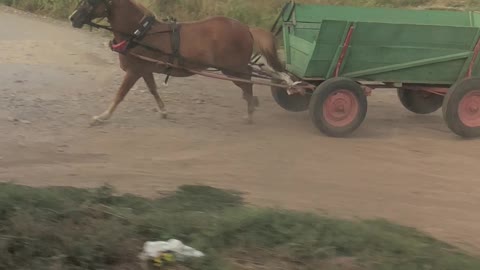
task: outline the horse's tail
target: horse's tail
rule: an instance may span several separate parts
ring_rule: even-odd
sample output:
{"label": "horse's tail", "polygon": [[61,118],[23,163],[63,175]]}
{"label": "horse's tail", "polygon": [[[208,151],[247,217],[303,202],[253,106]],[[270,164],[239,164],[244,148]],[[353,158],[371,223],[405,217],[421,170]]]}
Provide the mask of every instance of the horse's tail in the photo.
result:
{"label": "horse's tail", "polygon": [[284,67],[277,53],[277,47],[275,41],[275,36],[271,33],[262,29],[258,28],[250,28],[251,33],[254,41],[254,53],[259,53],[264,56],[267,61],[268,65],[276,71],[279,72],[284,72]]}

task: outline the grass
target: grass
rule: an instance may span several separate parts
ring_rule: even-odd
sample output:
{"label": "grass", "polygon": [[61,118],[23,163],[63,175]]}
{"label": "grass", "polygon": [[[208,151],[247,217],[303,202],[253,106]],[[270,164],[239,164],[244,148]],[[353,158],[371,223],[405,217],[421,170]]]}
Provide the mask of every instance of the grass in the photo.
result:
{"label": "grass", "polygon": [[[235,18],[249,24],[265,27],[269,27],[279,12],[283,5],[288,0],[224,0],[220,1],[216,0],[137,0],[156,13],[159,17],[173,16],[181,20],[188,20],[197,19],[212,15],[223,15]],[[480,10],[480,1],[476,0],[297,0],[297,2],[310,2],[322,4],[343,5],[366,6],[405,7],[430,6],[441,6]],[[1,3],[28,11],[65,19],[74,10],[77,1],[67,0],[0,0]]]}
{"label": "grass", "polygon": [[[480,259],[469,256],[444,243],[437,241],[414,230],[379,220],[354,222],[323,217],[311,214],[270,209],[262,209],[245,206],[242,199],[238,194],[203,186],[184,186],[170,196],[153,199],[148,199],[130,195],[116,195],[113,189],[107,186],[90,190],[70,188],[32,188],[9,184],[0,184],[0,269],[72,270],[81,269],[129,269],[136,264],[137,258],[144,241],[176,238],[208,254],[204,259],[186,263],[190,269],[212,270],[244,269],[233,261],[240,260],[251,269],[262,269],[259,263],[274,269],[280,265],[285,269],[323,269],[330,262],[341,261],[348,257],[347,265],[327,269],[346,270],[476,270],[480,269]],[[253,25],[268,27],[278,13],[284,1],[274,0],[255,1],[251,0],[140,0],[160,16],[172,15],[181,20],[196,19],[211,15],[226,15]],[[324,4],[402,7],[431,6],[447,6],[480,10],[480,0],[459,1],[453,0],[304,0]],[[75,7],[75,0],[0,0],[1,4],[9,5],[17,8],[58,18],[66,18]]]}
{"label": "grass", "polygon": [[[356,222],[333,219],[306,213],[256,208],[244,205],[242,197],[238,194],[203,186],[182,186],[175,193],[154,199],[148,199],[131,195],[116,195],[111,187],[106,186],[96,189],[52,188],[33,188],[9,184],[0,184],[0,269],[72,270],[81,269],[131,269],[137,264],[137,258],[144,241],[175,238],[206,253],[203,259],[186,262],[188,269],[209,270],[263,269],[262,264],[272,269],[318,269],[357,270],[480,270],[480,259],[463,254],[449,245],[435,240],[412,229],[395,225],[382,220],[360,221]],[[329,262],[341,262],[346,260],[347,264],[336,268],[324,266]],[[239,260],[244,264],[251,263],[248,267],[233,263]]]}

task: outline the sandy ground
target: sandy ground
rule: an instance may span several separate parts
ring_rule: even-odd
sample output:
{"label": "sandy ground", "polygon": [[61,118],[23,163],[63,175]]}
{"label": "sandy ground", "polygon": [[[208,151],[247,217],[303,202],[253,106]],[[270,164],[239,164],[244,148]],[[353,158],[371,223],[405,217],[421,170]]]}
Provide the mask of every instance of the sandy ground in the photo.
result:
{"label": "sandy ground", "polygon": [[[268,87],[255,87],[261,106],[257,112],[255,125],[245,125],[243,121],[245,106],[240,90],[228,82],[199,77],[171,80],[169,86],[159,89],[171,113],[169,120],[163,120],[155,110],[155,103],[142,80],[130,93],[110,122],[104,126],[89,127],[91,116],[102,112],[109,104],[120,82],[122,73],[117,64],[117,56],[106,47],[107,39],[83,30],[74,30],[70,25],[7,11],[2,7],[0,16],[0,180],[36,186],[55,185],[90,187],[110,183],[121,191],[147,195],[171,190],[181,184],[204,184],[243,191],[250,202],[261,205],[316,211],[342,217],[383,218],[416,228],[473,252],[480,253],[480,142],[474,140],[468,141],[457,138],[446,128],[440,113],[424,116],[415,115],[405,110],[398,102],[394,91],[377,91],[369,100],[370,105],[366,121],[353,137],[345,139],[328,138],[315,130],[306,113],[292,113],[284,111],[273,102]],[[160,85],[164,76],[157,76]]]}

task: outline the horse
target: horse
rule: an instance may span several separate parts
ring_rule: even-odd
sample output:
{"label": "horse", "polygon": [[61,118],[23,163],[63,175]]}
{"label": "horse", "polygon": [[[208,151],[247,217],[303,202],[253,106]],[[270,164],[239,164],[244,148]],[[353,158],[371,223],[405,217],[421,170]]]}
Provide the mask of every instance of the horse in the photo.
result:
{"label": "horse", "polygon": [[[158,20],[152,12],[134,0],[82,0],[78,5],[69,18],[74,28],[81,28],[85,25],[96,25],[93,20],[107,18],[109,25],[108,29],[113,33],[113,38],[110,43],[111,49],[119,52],[119,58],[120,68],[125,72],[123,80],[110,106],[101,114],[93,117],[93,123],[101,123],[111,118],[114,112],[132,87],[142,78],[155,100],[163,118],[167,118],[167,112],[165,104],[158,93],[154,73],[175,77],[187,77],[196,74],[190,70],[203,71],[213,68],[228,76],[234,76],[251,81],[252,73],[251,58],[254,53],[264,57],[269,67],[273,72],[285,74],[285,69],[277,54],[277,47],[275,41],[275,37],[271,32],[244,24],[237,20],[222,16],[214,16],[195,21],[188,21],[182,22]],[[247,123],[253,123],[253,113],[258,105],[258,98],[253,95],[253,84],[246,81],[233,81],[243,92],[243,97],[247,104],[247,112],[246,119]],[[139,55],[169,63],[177,64],[177,66],[162,65],[134,56]]]}

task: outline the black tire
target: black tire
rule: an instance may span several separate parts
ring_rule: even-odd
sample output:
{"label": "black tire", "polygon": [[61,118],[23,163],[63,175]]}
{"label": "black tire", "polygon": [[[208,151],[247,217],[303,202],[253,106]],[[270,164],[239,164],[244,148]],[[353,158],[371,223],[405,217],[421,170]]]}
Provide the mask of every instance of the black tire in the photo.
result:
{"label": "black tire", "polygon": [[397,90],[397,94],[403,106],[410,111],[417,114],[429,114],[434,112],[441,108],[443,103],[444,97],[440,95],[435,94],[420,90],[411,90],[401,88]]}
{"label": "black tire", "polygon": [[[302,112],[308,110],[310,98],[309,94],[305,95],[297,94],[289,95],[285,89],[280,87],[271,86],[271,92],[272,96],[278,105],[284,109],[291,112]],[[272,80],[272,83],[280,83],[276,80]]]}
{"label": "black tire", "polygon": [[474,112],[473,111],[475,119],[479,119],[479,124],[465,123],[463,117],[459,113],[459,108],[463,99],[468,95],[477,94],[480,96],[480,78],[470,78],[459,82],[451,87],[445,97],[442,110],[444,119],[450,130],[459,136],[466,138],[480,137],[480,111]]}
{"label": "black tire", "polygon": [[[368,105],[367,98],[361,85],[350,79],[346,78],[336,77],[328,80],[319,85],[314,92],[311,98],[309,106],[311,120],[317,129],[318,129],[323,133],[331,137],[345,137],[355,131],[362,123],[366,117]],[[342,123],[336,126],[331,124],[328,119],[330,116],[324,114],[324,105],[330,96],[340,90],[348,95],[355,100],[357,109],[354,111],[350,111],[350,117],[354,117],[350,120],[347,119],[347,123]]]}

